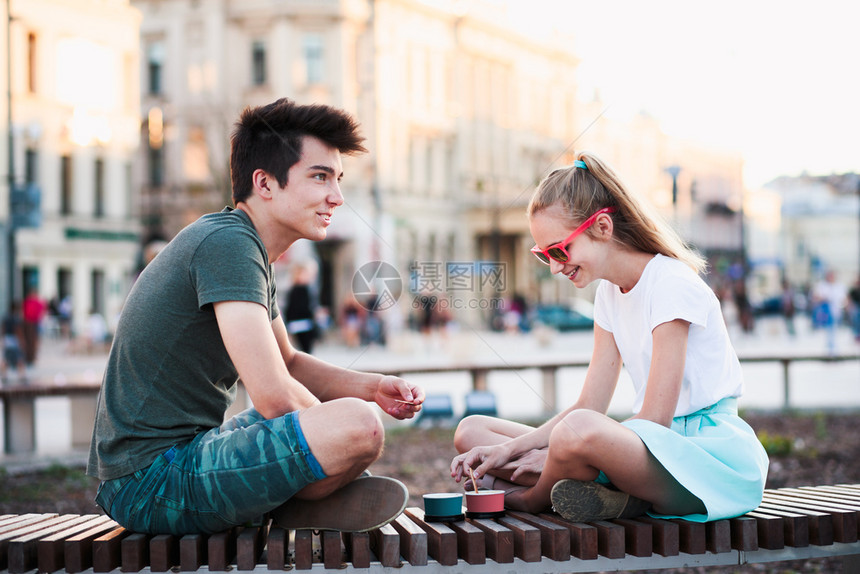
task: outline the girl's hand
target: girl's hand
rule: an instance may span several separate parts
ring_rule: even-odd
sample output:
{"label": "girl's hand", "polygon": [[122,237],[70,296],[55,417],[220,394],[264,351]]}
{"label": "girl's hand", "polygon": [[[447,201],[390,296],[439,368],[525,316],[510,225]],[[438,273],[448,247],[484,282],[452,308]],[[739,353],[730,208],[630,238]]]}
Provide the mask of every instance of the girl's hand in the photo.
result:
{"label": "girl's hand", "polygon": [[532,449],[520,457],[516,458],[515,465],[507,465],[513,469],[510,480],[516,484],[531,485],[535,484],[543,470],[548,452],[548,449]]}
{"label": "girl's hand", "polygon": [[509,462],[511,458],[511,454],[508,448],[503,444],[499,445],[476,447],[467,452],[454,457],[451,464],[451,475],[458,483],[465,477],[469,477],[469,470],[473,470],[474,478],[477,480],[489,471],[493,469],[497,469],[501,468]]}
{"label": "girl's hand", "polygon": [[386,413],[400,420],[411,418],[421,410],[421,405],[426,397],[422,388],[410,383],[399,377],[387,375],[381,378],[378,384],[374,400]]}

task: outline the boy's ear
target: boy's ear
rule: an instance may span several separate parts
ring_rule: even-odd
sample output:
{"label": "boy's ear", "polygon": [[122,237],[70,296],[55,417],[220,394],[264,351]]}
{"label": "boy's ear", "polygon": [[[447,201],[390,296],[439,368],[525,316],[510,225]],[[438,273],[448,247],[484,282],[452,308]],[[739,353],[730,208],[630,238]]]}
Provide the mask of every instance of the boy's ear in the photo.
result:
{"label": "boy's ear", "polygon": [[272,195],[271,186],[272,177],[265,171],[261,169],[258,169],[253,172],[252,177],[253,192],[266,199],[271,199]]}

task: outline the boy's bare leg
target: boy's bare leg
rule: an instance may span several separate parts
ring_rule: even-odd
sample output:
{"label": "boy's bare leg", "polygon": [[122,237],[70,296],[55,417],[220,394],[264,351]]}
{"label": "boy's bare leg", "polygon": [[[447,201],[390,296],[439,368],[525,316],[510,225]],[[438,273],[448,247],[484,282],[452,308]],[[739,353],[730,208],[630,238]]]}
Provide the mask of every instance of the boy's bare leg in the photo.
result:
{"label": "boy's bare leg", "polygon": [[318,529],[348,531],[364,531],[374,529],[386,524],[401,514],[408,501],[408,491],[402,483],[392,478],[375,476],[357,478],[382,452],[384,434],[381,421],[369,404],[357,399],[337,399],[305,410],[298,416],[307,444],[328,477],[304,488],[294,497],[272,511],[272,517],[281,527],[292,529]]}
{"label": "boy's bare leg", "polygon": [[370,404],[358,399],[347,398],[329,401],[302,411],[298,418],[310,450],[328,477],[304,488],[297,494],[297,498],[316,499],[324,497],[352,481],[381,456],[384,443],[384,430],[381,420]]}

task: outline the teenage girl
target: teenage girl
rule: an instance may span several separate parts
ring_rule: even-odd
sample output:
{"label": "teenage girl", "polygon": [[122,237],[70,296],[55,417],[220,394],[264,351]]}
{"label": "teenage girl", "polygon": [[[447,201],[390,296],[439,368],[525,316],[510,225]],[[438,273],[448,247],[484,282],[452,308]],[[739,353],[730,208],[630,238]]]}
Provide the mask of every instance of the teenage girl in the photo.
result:
{"label": "teenage girl", "polygon": [[[752,429],[737,415],[737,399],[744,389],[740,364],[728,336],[717,297],[699,276],[706,263],[629,192],[609,166],[592,154],[581,152],[572,167],[555,170],[540,183],[527,208],[535,256],[555,274],[564,274],[578,289],[600,279],[595,296],[593,354],[580,396],[573,405],[537,428],[501,419],[475,415],[462,420],[453,439],[459,454],[452,461],[451,472],[457,483],[472,471],[478,486],[505,490],[506,507],[535,513],[551,506],[564,517],[579,522],[643,514],[703,521],[738,516],[756,507],[761,502],[768,464],[767,456]],[[623,363],[635,386],[634,416],[619,423],[606,415]]]}

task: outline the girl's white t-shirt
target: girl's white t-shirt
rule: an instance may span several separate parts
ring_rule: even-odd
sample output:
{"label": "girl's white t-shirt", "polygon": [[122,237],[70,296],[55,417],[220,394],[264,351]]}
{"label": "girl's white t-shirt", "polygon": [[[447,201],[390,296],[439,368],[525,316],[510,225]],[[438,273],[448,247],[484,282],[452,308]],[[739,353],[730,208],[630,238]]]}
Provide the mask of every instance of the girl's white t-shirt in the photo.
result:
{"label": "girl's white t-shirt", "polygon": [[729,337],[719,302],[711,288],[686,263],[658,254],[646,266],[637,284],[628,293],[622,293],[619,287],[606,280],[601,281],[596,291],[594,317],[597,325],[612,333],[624,364],[633,382],[636,393],[633,410],[637,414],[642,406],[651,363],[653,342],[652,330],[659,325],[677,319],[690,322],[682,387],[674,416],[684,416],[712,405],[725,397],[738,397],[743,393],[744,384],[740,364]]}

